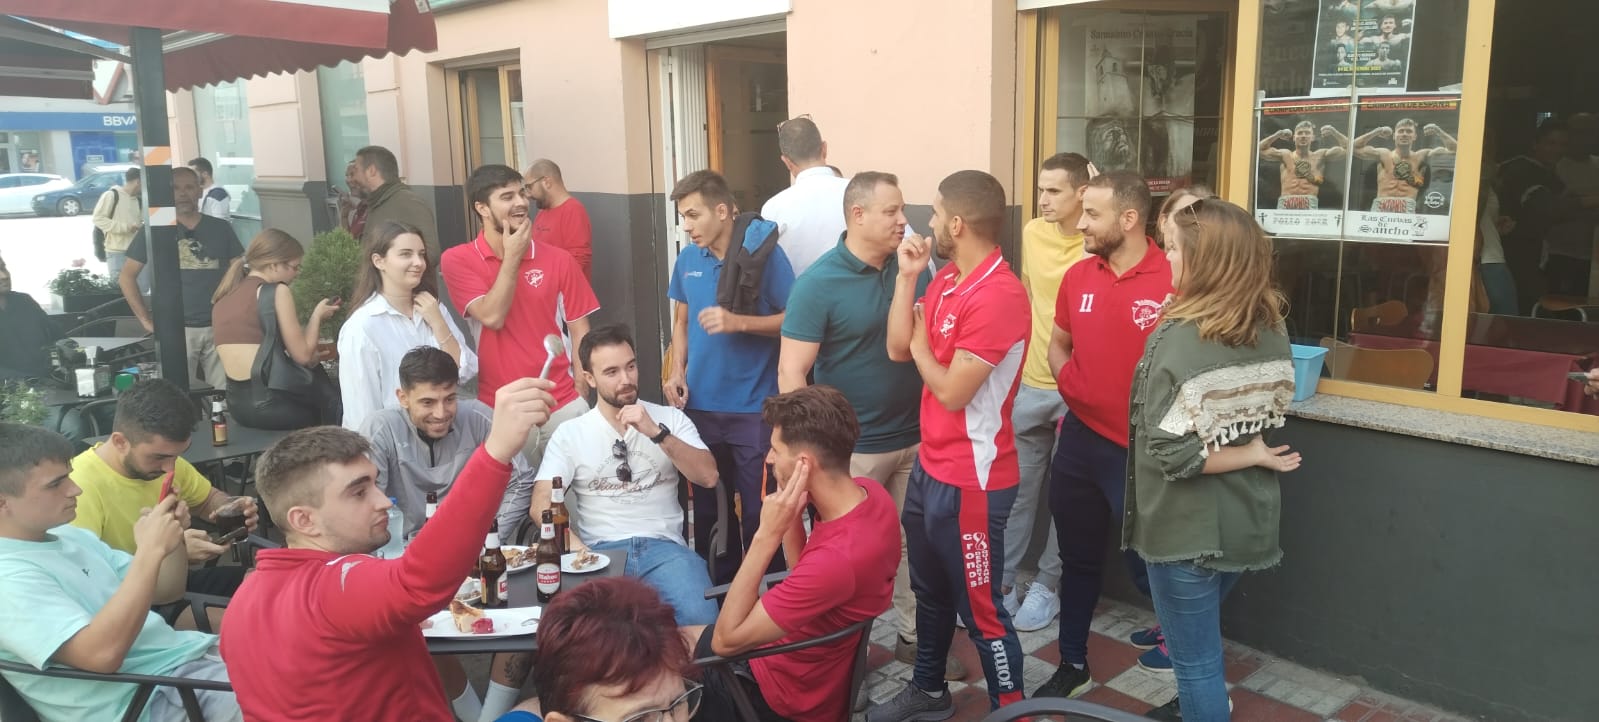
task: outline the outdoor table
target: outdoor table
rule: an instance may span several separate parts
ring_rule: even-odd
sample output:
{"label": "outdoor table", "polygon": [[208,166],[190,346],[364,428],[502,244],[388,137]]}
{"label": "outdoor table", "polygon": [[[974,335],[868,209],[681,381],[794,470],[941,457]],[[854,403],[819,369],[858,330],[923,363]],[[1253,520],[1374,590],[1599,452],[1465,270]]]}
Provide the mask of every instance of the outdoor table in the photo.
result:
{"label": "outdoor table", "polygon": [[[496,637],[426,638],[430,655],[451,655],[508,652],[531,652],[537,650],[537,633],[536,634]],[[591,550],[596,554],[602,554],[608,557],[611,563],[604,569],[582,574],[562,574],[562,592],[596,579],[620,576],[624,574],[627,555],[626,549],[601,551]],[[536,572],[532,569],[509,575],[510,606],[516,608],[542,606],[537,601]]]}
{"label": "outdoor table", "polygon": [[[191,438],[193,443],[181,456],[195,467],[259,455],[276,442],[288,435],[291,431],[267,430],[248,427],[230,419],[229,428],[229,444],[219,447],[211,445],[211,427],[209,415],[204,415],[195,425]],[[103,436],[86,440],[91,444],[103,442],[109,437]]]}
{"label": "outdoor table", "polygon": [[81,347],[95,346],[100,348],[102,353],[124,347],[149,341],[153,343],[154,339],[146,336],[138,337],[69,337]]}
{"label": "outdoor table", "polygon": [[[69,408],[99,400],[115,398],[114,393],[109,390],[95,397],[83,397],[78,395],[75,388],[69,388],[53,383],[47,383],[40,386],[39,391],[45,406]],[[192,398],[199,398],[217,393],[216,389],[208,385],[199,384],[191,386],[188,393]]]}

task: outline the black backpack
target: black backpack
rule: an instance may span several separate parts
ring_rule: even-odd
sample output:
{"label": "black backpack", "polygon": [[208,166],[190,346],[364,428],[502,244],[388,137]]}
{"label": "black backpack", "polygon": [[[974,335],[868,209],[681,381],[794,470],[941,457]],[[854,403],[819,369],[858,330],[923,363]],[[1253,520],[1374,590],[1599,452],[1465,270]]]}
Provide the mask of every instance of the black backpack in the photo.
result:
{"label": "black backpack", "polygon": [[[105,233],[97,226],[93,226],[93,243],[95,258],[104,263],[107,259],[107,254],[105,246]],[[113,193],[113,201],[108,215],[113,218],[121,194],[114,187],[106,192]]]}

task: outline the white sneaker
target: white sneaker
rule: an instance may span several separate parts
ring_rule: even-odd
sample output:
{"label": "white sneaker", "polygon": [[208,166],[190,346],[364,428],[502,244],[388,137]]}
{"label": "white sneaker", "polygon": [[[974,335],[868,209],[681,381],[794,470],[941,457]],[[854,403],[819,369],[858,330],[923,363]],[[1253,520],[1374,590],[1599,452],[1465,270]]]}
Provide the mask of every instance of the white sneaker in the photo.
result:
{"label": "white sneaker", "polygon": [[1056,594],[1040,584],[1032,582],[1022,604],[1013,617],[1013,624],[1017,631],[1035,631],[1047,627],[1060,612],[1060,603]]}
{"label": "white sneaker", "polygon": [[1005,593],[1003,599],[1003,606],[1007,613],[1014,618],[1017,613],[1020,606],[1020,601],[1018,595],[1018,590],[1014,585],[1010,592]]}

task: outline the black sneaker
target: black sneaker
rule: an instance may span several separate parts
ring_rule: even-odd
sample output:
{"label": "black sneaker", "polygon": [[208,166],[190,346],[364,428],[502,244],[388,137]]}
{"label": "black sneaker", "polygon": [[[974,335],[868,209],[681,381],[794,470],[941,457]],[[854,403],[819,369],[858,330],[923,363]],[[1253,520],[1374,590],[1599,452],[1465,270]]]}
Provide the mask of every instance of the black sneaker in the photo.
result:
{"label": "black sneaker", "polygon": [[906,687],[895,697],[869,708],[865,715],[867,722],[940,722],[951,718],[955,712],[951,695],[946,689],[935,696],[921,690],[912,683],[907,683]]}
{"label": "black sneaker", "polygon": [[1144,714],[1145,717],[1153,720],[1159,720],[1165,722],[1180,722],[1182,718],[1178,697],[1175,697],[1167,703],[1159,707],[1154,708]]}
{"label": "black sneaker", "polygon": [[1076,697],[1088,691],[1092,684],[1091,676],[1087,667],[1080,669],[1069,663],[1062,663],[1050,679],[1035,691],[1033,698],[1044,697],[1071,698]]}

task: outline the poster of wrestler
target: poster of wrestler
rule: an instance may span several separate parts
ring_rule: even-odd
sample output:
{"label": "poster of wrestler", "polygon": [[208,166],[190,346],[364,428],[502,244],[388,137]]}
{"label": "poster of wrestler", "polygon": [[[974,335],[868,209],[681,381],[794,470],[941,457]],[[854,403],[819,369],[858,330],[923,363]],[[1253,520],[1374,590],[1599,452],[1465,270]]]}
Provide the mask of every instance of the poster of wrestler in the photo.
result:
{"label": "poster of wrestler", "polygon": [[1087,156],[1101,168],[1139,170],[1157,195],[1188,184],[1193,169],[1196,68],[1198,53],[1198,23],[1204,15],[1147,15],[1131,13],[1108,13],[1089,20],[1085,26],[1085,103]]}
{"label": "poster of wrestler", "polygon": [[1398,242],[1444,242],[1448,241],[1460,96],[1447,94],[1434,94],[1362,98],[1355,110],[1355,134],[1349,147],[1353,161],[1344,231],[1346,237]]}
{"label": "poster of wrestler", "polygon": [[1300,98],[1270,101],[1263,104],[1257,147],[1256,217],[1263,229],[1272,234],[1337,236],[1342,233],[1350,140],[1347,134],[1352,108],[1347,100]]}
{"label": "poster of wrestler", "polygon": [[1407,88],[1410,59],[1411,37],[1414,31],[1415,0],[1371,0],[1364,2],[1349,0],[1323,0],[1316,36],[1312,96],[1349,96],[1352,87],[1367,92],[1404,92]]}

